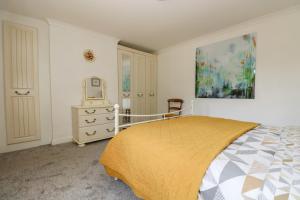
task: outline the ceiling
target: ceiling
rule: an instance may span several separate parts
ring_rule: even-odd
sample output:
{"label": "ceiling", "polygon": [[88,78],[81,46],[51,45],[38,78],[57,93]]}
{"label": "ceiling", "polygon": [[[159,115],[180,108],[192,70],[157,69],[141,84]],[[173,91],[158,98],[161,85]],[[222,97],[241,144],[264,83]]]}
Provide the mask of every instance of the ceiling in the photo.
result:
{"label": "ceiling", "polygon": [[0,0],[0,8],[9,11],[24,15],[43,19],[48,18],[52,18],[116,37],[125,43],[153,51],[158,50],[201,35],[210,32],[257,17],[282,9],[293,6],[300,3],[300,0]]}

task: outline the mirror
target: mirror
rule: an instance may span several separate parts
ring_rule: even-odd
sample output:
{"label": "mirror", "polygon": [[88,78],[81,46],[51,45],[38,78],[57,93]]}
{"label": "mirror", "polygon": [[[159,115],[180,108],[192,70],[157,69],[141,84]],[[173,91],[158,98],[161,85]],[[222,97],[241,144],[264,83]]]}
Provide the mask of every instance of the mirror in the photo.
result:
{"label": "mirror", "polygon": [[83,98],[82,105],[85,106],[93,106],[97,105],[101,106],[105,106],[109,105],[108,101],[106,99],[105,89],[104,84],[104,80],[103,80],[98,77],[93,76],[88,78],[83,81]]}
{"label": "mirror", "polygon": [[103,90],[103,86],[102,81],[101,79],[96,77],[92,77],[85,80],[86,90],[86,98],[89,100],[95,100],[104,99]]}

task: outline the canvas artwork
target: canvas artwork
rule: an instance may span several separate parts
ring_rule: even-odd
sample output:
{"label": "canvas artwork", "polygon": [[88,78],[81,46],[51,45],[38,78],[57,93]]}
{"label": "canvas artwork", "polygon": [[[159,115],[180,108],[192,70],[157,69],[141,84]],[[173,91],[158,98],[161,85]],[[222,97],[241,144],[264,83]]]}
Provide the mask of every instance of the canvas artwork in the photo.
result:
{"label": "canvas artwork", "polygon": [[203,47],[196,48],[196,71],[195,94],[196,98],[227,98],[250,99],[254,99],[255,95],[255,79],[256,57],[256,33],[252,33]]}

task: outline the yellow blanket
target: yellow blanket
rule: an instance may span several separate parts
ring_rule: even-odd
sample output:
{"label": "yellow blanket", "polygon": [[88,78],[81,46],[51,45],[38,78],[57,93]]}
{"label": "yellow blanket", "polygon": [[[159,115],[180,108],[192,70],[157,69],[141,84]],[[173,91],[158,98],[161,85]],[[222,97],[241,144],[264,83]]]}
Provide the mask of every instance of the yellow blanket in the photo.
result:
{"label": "yellow blanket", "polygon": [[104,165],[106,170],[109,175],[121,179],[131,187],[137,196],[146,200],[193,200],[197,199],[197,194],[204,175],[211,162],[220,152],[241,135],[257,126],[257,124],[253,123],[199,116],[192,116],[190,117],[182,117],[174,119],[160,121],[133,126],[121,132],[110,141],[101,157],[100,162]]}

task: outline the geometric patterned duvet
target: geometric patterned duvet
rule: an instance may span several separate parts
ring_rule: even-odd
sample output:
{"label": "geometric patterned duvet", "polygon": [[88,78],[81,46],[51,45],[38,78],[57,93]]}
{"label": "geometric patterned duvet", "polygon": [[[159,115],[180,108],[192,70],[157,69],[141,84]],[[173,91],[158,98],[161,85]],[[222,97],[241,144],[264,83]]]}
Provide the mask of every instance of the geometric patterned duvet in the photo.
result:
{"label": "geometric patterned duvet", "polygon": [[202,181],[198,196],[198,199],[209,200],[237,200],[242,199],[249,200],[253,199],[266,200],[293,200],[300,199],[300,128],[294,127],[278,128],[272,127],[260,126],[248,132],[239,138],[230,145],[221,153],[217,156],[208,169]]}

